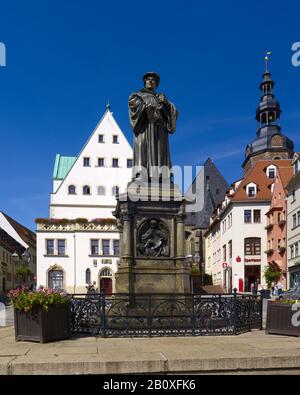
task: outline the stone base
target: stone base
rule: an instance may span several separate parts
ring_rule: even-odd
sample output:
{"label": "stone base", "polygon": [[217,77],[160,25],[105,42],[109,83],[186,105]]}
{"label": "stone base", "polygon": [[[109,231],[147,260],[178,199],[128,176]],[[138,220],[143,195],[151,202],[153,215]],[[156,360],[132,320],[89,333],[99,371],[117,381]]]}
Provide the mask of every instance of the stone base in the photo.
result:
{"label": "stone base", "polygon": [[190,267],[186,265],[184,249],[185,242],[184,231],[185,205],[187,203],[176,185],[141,185],[137,189],[135,185],[129,184],[127,192],[119,196],[115,215],[118,221],[120,232],[120,263],[116,277],[116,293],[169,293],[190,293]]}

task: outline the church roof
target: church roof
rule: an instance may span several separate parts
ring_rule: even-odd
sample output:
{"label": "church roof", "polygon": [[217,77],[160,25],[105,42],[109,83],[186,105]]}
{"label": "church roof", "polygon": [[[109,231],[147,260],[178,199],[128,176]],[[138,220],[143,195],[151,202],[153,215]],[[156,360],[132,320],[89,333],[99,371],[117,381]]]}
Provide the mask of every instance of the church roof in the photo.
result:
{"label": "church roof", "polygon": [[53,177],[54,180],[63,180],[66,176],[73,165],[77,158],[78,157],[63,156],[57,153],[54,166]]}

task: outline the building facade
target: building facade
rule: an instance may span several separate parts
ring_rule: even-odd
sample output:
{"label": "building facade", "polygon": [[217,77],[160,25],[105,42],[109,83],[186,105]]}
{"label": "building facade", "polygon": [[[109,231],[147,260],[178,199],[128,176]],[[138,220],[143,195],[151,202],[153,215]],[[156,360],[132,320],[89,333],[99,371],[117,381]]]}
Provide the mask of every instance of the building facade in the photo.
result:
{"label": "building facade", "polygon": [[287,186],[288,193],[287,194],[287,282],[288,288],[293,287],[298,275],[298,282],[300,279],[300,255],[299,251],[300,245],[300,170],[300,153],[295,153],[292,161],[293,169],[293,175]]}
{"label": "building facade", "polygon": [[267,247],[266,252],[268,260],[268,265],[272,267],[276,271],[281,273],[280,281],[281,281],[285,290],[287,287],[287,253],[286,249],[287,241],[287,228],[286,224],[287,220],[287,206],[286,202],[287,192],[287,186],[293,174],[293,168],[291,164],[286,167],[275,168],[270,170],[276,174],[274,184],[270,208],[266,215],[267,215]]}
{"label": "building facade", "polygon": [[[1,280],[5,282],[5,286],[3,289],[3,282],[2,285],[2,291],[6,287],[6,291],[10,286],[14,287],[21,284],[21,280],[14,276],[14,262],[11,263],[11,255],[17,252],[15,266],[23,264],[22,255],[25,251],[28,253],[28,259],[26,263],[31,273],[23,284],[29,286],[35,284],[37,270],[36,236],[34,232],[22,225],[2,211],[0,211],[0,239],[2,239],[3,248],[7,250],[2,252],[2,271],[3,275]],[[3,259],[5,255],[6,259]]]}
{"label": "building facade", "polygon": [[116,204],[116,195],[123,192],[131,178],[132,166],[132,149],[108,107],[105,113],[81,151],[77,157],[56,156],[53,177],[53,191],[50,196],[50,218],[36,220],[37,224],[37,245],[38,263],[37,284],[53,288],[62,288],[71,293],[86,293],[88,285],[93,285],[97,291],[103,291],[109,294],[115,290],[115,276],[119,255],[119,234],[116,222],[112,214]]}
{"label": "building facade", "polygon": [[[271,214],[270,208],[276,176],[282,174],[283,189],[287,182],[285,174],[290,166],[294,145],[292,141],[281,133],[280,120],[281,108],[274,94],[274,83],[266,65],[266,69],[263,75],[263,80],[260,85],[261,95],[259,104],[256,111],[257,128],[256,137],[251,143],[246,146],[245,159],[242,165],[244,172],[242,179],[233,183],[228,191],[224,200],[219,205],[211,217],[209,229],[205,234],[206,254],[206,266],[211,271],[214,285],[222,285],[225,291],[230,292],[236,287],[240,292],[251,290],[252,285],[265,287],[267,286],[264,273],[270,262],[276,259],[280,265],[284,267],[284,258],[279,261],[279,256],[271,256],[271,250],[268,246],[267,221]],[[280,192],[280,210],[282,214],[285,209],[283,192],[277,186],[274,200]],[[286,230],[282,227],[280,237],[278,231],[276,236],[282,244],[283,235]],[[269,234],[269,239],[273,237]]]}

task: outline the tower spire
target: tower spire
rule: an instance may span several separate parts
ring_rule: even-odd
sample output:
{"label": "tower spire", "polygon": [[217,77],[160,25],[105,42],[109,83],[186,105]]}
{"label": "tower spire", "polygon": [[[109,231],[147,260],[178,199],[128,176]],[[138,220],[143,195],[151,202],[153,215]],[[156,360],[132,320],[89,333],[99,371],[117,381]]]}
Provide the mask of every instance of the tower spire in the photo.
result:
{"label": "tower spire", "polygon": [[268,64],[270,60],[271,51],[267,51],[264,60],[265,58],[265,73],[266,73],[270,72],[268,70]]}

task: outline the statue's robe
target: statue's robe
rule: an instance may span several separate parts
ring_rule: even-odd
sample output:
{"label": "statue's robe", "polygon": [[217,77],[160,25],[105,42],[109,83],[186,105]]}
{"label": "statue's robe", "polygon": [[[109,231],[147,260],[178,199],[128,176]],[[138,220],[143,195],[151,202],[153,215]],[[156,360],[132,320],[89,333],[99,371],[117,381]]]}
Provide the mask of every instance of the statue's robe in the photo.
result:
{"label": "statue's robe", "polygon": [[[173,103],[163,104],[159,102],[158,94],[144,88],[137,92],[133,93],[129,98],[129,112],[130,122],[134,132],[134,154],[133,161],[135,174],[138,174],[140,169],[146,169],[149,177],[157,177],[157,169],[162,166],[168,169],[172,168],[168,137],[169,133],[174,133],[176,128],[177,111]],[[149,105],[153,107],[153,111],[150,114],[147,108]]]}

